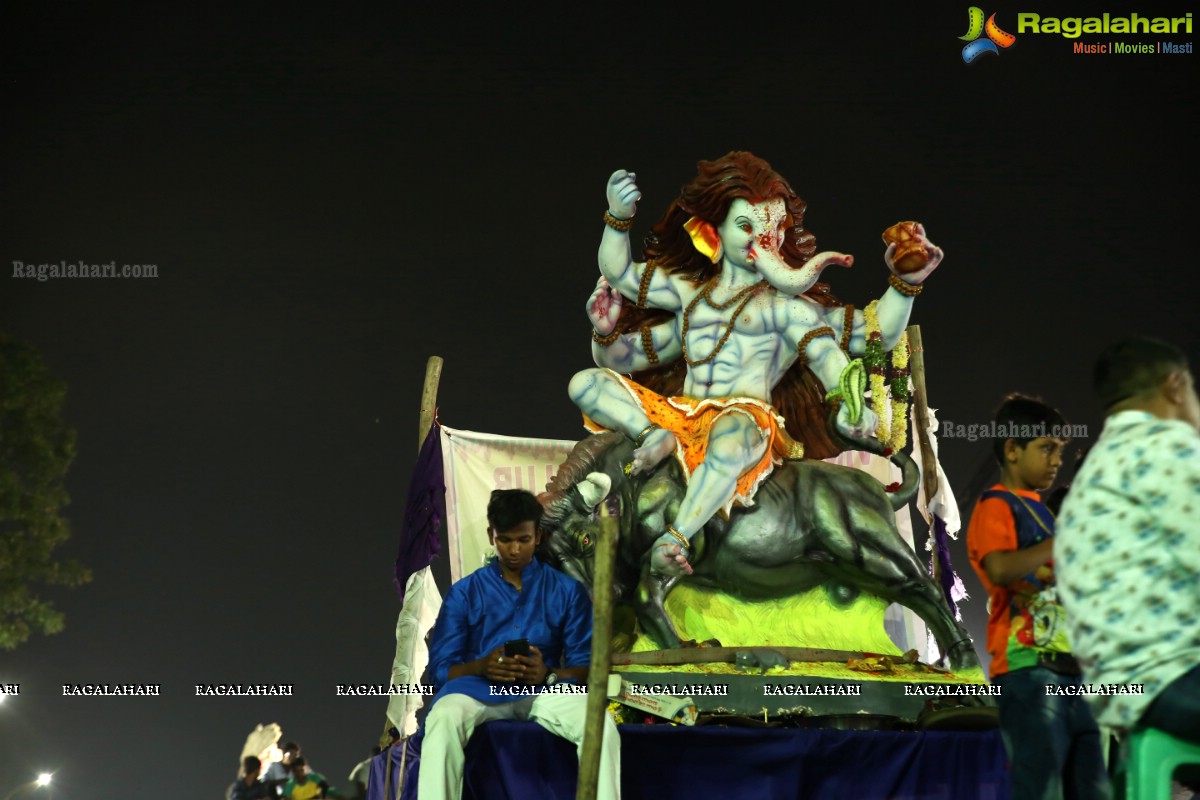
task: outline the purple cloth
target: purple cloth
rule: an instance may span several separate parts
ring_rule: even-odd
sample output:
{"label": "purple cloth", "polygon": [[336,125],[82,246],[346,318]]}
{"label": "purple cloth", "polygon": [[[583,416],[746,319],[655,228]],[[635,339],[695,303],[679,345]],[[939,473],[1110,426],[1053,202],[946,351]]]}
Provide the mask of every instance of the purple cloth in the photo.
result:
{"label": "purple cloth", "polygon": [[[1009,781],[1003,744],[999,730],[972,732],[931,731],[917,732],[843,731],[823,729],[766,729],[621,725],[623,800],[714,797],[723,800],[805,800],[809,798],[853,798],[857,800],[920,800],[924,798],[993,798],[1009,796]],[[577,762],[575,746],[532,722],[497,721],[478,726],[466,748],[463,800],[565,800],[575,797]],[[388,755],[380,755],[373,761],[368,796],[369,800],[394,800],[399,779],[400,747],[392,748],[391,775],[387,776]],[[405,768],[403,800],[423,800],[415,793],[420,760],[418,736],[408,739],[409,754]]]}
{"label": "purple cloth", "polygon": [[930,532],[933,537],[933,548],[932,559],[936,561],[939,567],[938,580],[954,618],[961,619],[953,594],[953,590],[958,578],[952,566],[946,523],[937,514],[933,514],[933,524]]}
{"label": "purple cloth", "polygon": [[428,566],[440,552],[440,524],[446,514],[445,503],[445,487],[439,425],[433,424],[422,446],[409,486],[406,511],[402,526],[399,548],[394,568],[395,581],[401,604],[403,604],[406,583],[413,574]]}

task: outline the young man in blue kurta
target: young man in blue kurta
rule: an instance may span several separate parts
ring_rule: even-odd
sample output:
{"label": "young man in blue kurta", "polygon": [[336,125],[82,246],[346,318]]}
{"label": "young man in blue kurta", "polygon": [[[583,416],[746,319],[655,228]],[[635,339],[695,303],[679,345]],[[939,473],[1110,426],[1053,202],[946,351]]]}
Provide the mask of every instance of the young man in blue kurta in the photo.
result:
{"label": "young man in blue kurta", "polygon": [[[583,584],[535,560],[542,509],[534,495],[522,490],[496,490],[488,506],[489,536],[498,554],[495,560],[451,586],[431,636],[429,674],[439,690],[426,720],[417,792],[422,800],[459,800],[462,791],[463,749],[476,725],[496,719],[530,719],[582,747],[586,694],[543,691],[563,683],[586,684],[591,648],[592,606]],[[598,796],[602,800],[619,799],[619,739],[614,723],[606,716]],[[505,656],[505,641],[527,638],[530,655]]]}

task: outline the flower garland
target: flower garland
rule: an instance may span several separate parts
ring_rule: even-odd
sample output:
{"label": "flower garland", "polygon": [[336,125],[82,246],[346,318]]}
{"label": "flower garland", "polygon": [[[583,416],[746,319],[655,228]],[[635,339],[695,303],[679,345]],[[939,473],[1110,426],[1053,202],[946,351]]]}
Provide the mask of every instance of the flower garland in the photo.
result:
{"label": "flower garland", "polygon": [[892,427],[889,447],[895,453],[907,445],[908,415],[911,396],[909,385],[909,371],[908,366],[910,353],[907,330],[901,336],[892,352],[892,361],[890,379],[891,407],[891,421]]}
{"label": "flower garland", "polygon": [[908,365],[910,355],[907,332],[903,333],[891,354],[890,369],[877,314],[878,301],[873,301],[863,309],[866,325],[866,346],[863,360],[868,372],[872,408],[878,420],[876,437],[894,453],[907,445],[908,409],[911,398],[908,383],[909,370]]}
{"label": "flower garland", "polygon": [[890,428],[888,418],[888,403],[885,383],[887,372],[887,361],[877,314],[878,300],[867,305],[863,310],[866,324],[866,339],[864,363],[867,369],[872,408],[878,420],[876,432],[876,437],[885,444],[890,440]]}

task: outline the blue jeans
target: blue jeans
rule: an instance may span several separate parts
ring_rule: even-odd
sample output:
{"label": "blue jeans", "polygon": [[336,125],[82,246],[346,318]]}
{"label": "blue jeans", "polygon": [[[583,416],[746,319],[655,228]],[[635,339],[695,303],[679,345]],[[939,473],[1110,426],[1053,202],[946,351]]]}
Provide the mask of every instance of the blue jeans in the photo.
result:
{"label": "blue jeans", "polygon": [[1139,721],[1139,725],[1153,727],[1194,743],[1200,743],[1200,666],[1196,666],[1182,675],[1162,690]]}
{"label": "blue jeans", "polygon": [[1012,800],[1106,800],[1112,796],[1102,754],[1099,729],[1083,697],[1047,694],[1047,686],[1080,685],[1080,677],[1062,675],[1040,667],[1013,671],[997,677],[994,682],[1002,687],[998,702],[1001,729],[1009,759]]}

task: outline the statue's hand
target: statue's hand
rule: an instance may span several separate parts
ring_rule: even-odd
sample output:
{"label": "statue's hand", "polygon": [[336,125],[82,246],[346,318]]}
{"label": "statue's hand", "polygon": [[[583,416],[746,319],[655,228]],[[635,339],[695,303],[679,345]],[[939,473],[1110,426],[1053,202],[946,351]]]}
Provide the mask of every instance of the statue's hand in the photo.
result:
{"label": "statue's hand", "polygon": [[641,194],[635,182],[636,174],[623,170],[617,170],[610,176],[607,186],[607,197],[610,214],[620,219],[630,219],[635,216],[637,203],[641,198]]}
{"label": "statue's hand", "polygon": [[878,418],[869,407],[863,407],[860,419],[857,423],[852,423],[849,418],[851,409],[849,403],[842,403],[838,411],[836,425],[838,430],[843,434],[853,438],[864,439],[873,437],[878,425]]}
{"label": "statue's hand", "polygon": [[613,331],[624,302],[623,296],[609,285],[606,279],[602,275],[597,282],[595,290],[590,297],[587,303],[587,313],[595,331],[602,336],[607,335]]}
{"label": "statue's hand", "polygon": [[884,259],[889,271],[910,285],[919,285],[937,268],[944,256],[943,251],[929,241],[922,225],[918,224],[916,228],[916,242],[923,246],[928,254],[926,265],[919,270],[905,273],[898,270],[893,261],[897,246],[896,242],[889,244],[885,252]]}

